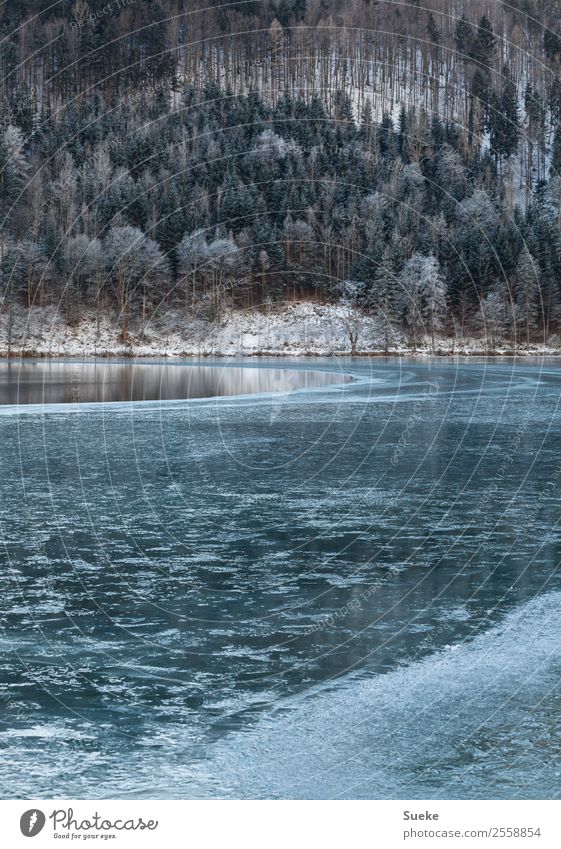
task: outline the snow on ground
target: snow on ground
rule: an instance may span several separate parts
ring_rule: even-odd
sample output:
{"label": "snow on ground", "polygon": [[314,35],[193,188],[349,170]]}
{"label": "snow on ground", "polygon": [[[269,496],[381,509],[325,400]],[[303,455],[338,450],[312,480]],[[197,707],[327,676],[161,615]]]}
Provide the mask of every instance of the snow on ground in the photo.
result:
{"label": "snow on ground", "polygon": [[[131,321],[127,344],[119,340],[120,326],[116,315],[86,314],[76,326],[68,326],[55,308],[12,309],[12,314],[0,314],[0,355],[29,356],[190,356],[199,357],[222,356],[322,356],[350,354],[351,347],[345,328],[349,315],[348,308],[340,305],[322,305],[305,302],[273,308],[226,312],[221,321],[213,323],[194,318],[179,310],[155,313],[142,327]],[[549,343],[518,347],[515,351],[510,343],[498,344],[494,350],[484,338],[452,339],[438,339],[435,353],[442,355],[524,354],[547,355],[561,354],[561,340],[554,336]],[[360,332],[357,348],[359,354],[384,354],[384,335],[382,326],[376,317],[359,316]],[[413,353],[407,339],[397,332],[390,342],[389,353],[403,355]],[[431,354],[430,340],[426,338],[418,346],[418,355]]]}

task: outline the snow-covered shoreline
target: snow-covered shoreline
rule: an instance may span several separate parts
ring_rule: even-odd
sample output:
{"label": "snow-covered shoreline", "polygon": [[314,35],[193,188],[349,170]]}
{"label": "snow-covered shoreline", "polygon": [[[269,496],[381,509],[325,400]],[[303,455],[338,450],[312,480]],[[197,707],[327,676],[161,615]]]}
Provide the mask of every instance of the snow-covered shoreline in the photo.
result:
{"label": "snow-covered shoreline", "polygon": [[[187,316],[178,309],[157,313],[142,326],[131,321],[127,343],[119,341],[120,326],[116,315],[84,315],[77,325],[69,326],[54,307],[23,309],[0,315],[0,357],[244,357],[351,356],[351,345],[345,329],[346,307],[338,305],[323,305],[305,302],[267,310],[229,311],[220,322],[209,322]],[[507,340],[490,346],[489,339],[470,337],[460,339],[448,337],[436,339],[435,354],[439,356],[561,356],[561,341],[556,337],[540,344],[514,346]],[[429,356],[433,354],[429,337],[421,339],[415,352],[402,334],[394,333],[386,353],[383,327],[377,318],[366,315],[360,317],[360,332],[356,350],[358,356]]]}

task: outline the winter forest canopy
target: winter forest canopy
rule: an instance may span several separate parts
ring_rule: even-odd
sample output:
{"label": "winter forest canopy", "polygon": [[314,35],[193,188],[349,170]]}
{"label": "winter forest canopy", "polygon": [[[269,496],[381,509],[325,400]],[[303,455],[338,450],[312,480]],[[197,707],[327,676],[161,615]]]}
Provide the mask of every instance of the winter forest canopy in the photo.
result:
{"label": "winter forest canopy", "polygon": [[546,339],[561,333],[561,10],[553,0],[500,2],[388,2],[381,0],[249,0],[232,4],[137,0],[59,2],[10,0],[2,5],[0,172],[2,308],[57,305],[70,325],[88,310],[116,312],[124,340],[131,320],[142,322],[167,305],[214,322],[228,309],[268,306],[292,300],[340,301],[381,318],[388,339],[398,327],[416,345],[420,335],[482,333],[489,338]]}

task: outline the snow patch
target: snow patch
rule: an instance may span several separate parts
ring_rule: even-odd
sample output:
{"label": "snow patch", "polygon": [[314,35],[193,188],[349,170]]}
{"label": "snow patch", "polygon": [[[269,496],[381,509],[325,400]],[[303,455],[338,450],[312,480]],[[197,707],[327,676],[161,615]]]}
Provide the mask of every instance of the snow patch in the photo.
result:
{"label": "snow patch", "polygon": [[[69,326],[55,307],[12,308],[11,313],[0,313],[0,355],[75,357],[108,356],[131,357],[156,356],[231,357],[250,356],[326,356],[350,354],[351,346],[344,326],[349,308],[341,304],[329,305],[306,302],[294,302],[281,307],[259,308],[226,312],[218,322],[207,322],[179,310],[158,311],[142,325],[131,323],[127,343],[119,339],[120,326],[117,315],[88,313],[75,326]],[[436,340],[436,355],[553,355],[561,353],[561,340],[553,336],[548,343],[513,348],[507,341],[490,349],[486,338],[440,338]],[[375,316],[361,315],[357,352],[364,355],[384,353],[384,326]],[[396,331],[392,337],[388,352],[395,355],[430,355],[432,351],[429,336],[420,339],[415,353],[402,332]]]}

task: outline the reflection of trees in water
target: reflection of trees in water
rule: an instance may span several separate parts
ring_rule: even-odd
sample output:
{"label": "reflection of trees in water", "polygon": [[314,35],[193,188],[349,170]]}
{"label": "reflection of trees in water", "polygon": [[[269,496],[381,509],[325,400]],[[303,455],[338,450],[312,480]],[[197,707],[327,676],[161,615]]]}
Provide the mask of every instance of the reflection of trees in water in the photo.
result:
{"label": "reflection of trees in water", "polygon": [[295,390],[345,382],[340,375],[320,372],[244,367],[161,365],[156,364],[104,363],[9,362],[0,366],[0,404],[61,403],[185,399],[265,393],[275,393],[272,403],[275,410],[279,410],[287,395]]}

